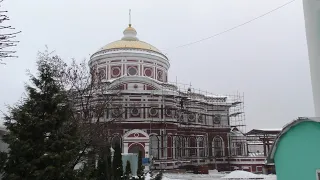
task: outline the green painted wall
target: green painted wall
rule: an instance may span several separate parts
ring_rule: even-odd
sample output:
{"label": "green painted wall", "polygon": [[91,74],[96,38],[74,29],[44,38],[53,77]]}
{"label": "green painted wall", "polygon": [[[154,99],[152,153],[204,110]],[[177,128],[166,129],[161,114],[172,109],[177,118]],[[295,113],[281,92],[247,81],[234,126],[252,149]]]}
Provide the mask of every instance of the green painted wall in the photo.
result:
{"label": "green painted wall", "polygon": [[275,154],[274,158],[276,169],[277,176],[277,180],[316,180],[316,169],[320,169],[320,123],[305,121],[307,122],[302,122],[293,127],[282,136],[278,144]]}

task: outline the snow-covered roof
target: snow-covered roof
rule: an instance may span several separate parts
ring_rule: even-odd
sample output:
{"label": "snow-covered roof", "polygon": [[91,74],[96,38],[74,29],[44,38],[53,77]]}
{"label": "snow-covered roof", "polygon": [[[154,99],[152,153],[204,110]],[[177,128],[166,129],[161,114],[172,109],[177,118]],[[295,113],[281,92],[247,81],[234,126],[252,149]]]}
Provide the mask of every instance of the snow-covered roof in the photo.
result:
{"label": "snow-covered roof", "polygon": [[228,96],[223,95],[219,95],[209,94],[204,96],[207,96],[205,97],[214,98],[228,98]]}
{"label": "snow-covered roof", "polygon": [[249,155],[247,156],[252,157],[259,157],[263,156],[264,158],[264,152],[258,152],[260,153],[256,152],[251,152],[247,154]]}
{"label": "snow-covered roof", "polygon": [[106,83],[112,83],[117,80],[122,78],[124,76],[121,76],[121,77],[109,79],[104,82],[108,82]]}
{"label": "snow-covered roof", "polygon": [[283,129],[281,128],[275,128],[273,129],[257,129],[255,130],[268,131],[281,131]]}
{"label": "snow-covered roof", "polygon": [[270,151],[267,159],[267,163],[272,163],[274,162],[274,158],[275,152],[277,148],[280,138],[288,131],[293,127],[303,122],[315,122],[320,123],[320,117],[299,117],[299,118],[285,125],[282,130],[278,135],[275,140]]}
{"label": "snow-covered roof", "polygon": [[264,134],[268,134],[269,135],[274,134],[276,135],[281,132],[282,129],[253,129],[246,133],[246,135]]}
{"label": "snow-covered roof", "polygon": [[243,133],[240,131],[231,131],[231,135],[234,136],[236,136],[245,137]]}
{"label": "snow-covered roof", "polygon": [[248,141],[248,143],[246,144],[251,145],[263,145],[263,142],[261,141]]}

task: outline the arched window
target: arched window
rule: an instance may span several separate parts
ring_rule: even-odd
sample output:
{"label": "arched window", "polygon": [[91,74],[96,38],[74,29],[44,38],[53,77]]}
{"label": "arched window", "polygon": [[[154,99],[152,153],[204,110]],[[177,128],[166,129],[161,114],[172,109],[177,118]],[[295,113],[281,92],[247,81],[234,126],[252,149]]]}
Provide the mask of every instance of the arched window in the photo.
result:
{"label": "arched window", "polygon": [[180,158],[182,154],[182,138],[181,136],[177,136],[174,138],[175,142],[175,156],[176,158]]}
{"label": "arched window", "polygon": [[237,142],[236,145],[236,155],[241,156],[243,154],[242,151],[242,143],[241,142]]}
{"label": "arched window", "polygon": [[150,147],[149,151],[151,156],[153,156],[154,159],[159,159],[159,140],[157,136],[155,135],[150,135],[150,144],[149,148]]}
{"label": "arched window", "polygon": [[173,137],[172,136],[168,136],[167,139],[167,153],[168,151],[167,157],[172,157],[173,155]]}
{"label": "arched window", "polygon": [[189,152],[188,156],[190,157],[194,157],[197,156],[197,145],[196,138],[194,137],[190,137],[189,140],[189,146],[188,148]]}
{"label": "arched window", "polygon": [[224,144],[222,138],[220,136],[216,136],[215,138],[214,136],[213,143],[213,156],[216,157],[220,157],[224,156],[223,145]]}
{"label": "arched window", "polygon": [[201,157],[205,157],[205,151],[204,138],[203,137],[199,137],[198,139],[199,145],[199,156]]}
{"label": "arched window", "polygon": [[187,149],[188,145],[188,138],[187,137],[183,137],[182,140],[181,148],[182,152],[182,157],[183,157],[187,156],[187,152],[188,148]]}
{"label": "arched window", "polygon": [[121,137],[118,135],[114,135],[116,136],[112,137],[111,143],[112,145],[113,150],[117,144],[121,146],[119,147],[122,147]]}

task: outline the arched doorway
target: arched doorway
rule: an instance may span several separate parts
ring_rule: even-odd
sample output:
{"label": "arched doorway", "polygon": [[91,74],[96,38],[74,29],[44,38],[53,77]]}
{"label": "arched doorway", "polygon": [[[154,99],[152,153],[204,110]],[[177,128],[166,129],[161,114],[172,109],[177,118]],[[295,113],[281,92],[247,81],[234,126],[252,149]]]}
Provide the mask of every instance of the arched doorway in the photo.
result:
{"label": "arched doorway", "polygon": [[111,140],[111,145],[113,149],[114,149],[116,145],[120,145],[121,149],[122,147],[121,137],[118,135],[114,135]]}
{"label": "arched doorway", "polygon": [[135,144],[130,145],[128,149],[128,153],[132,153],[139,154],[139,150],[140,152],[141,150],[142,154],[143,159],[145,156],[145,152],[144,148],[141,144],[137,143],[133,143]]}
{"label": "arched doorway", "polygon": [[157,135],[150,135],[150,139],[149,144],[150,148],[149,149],[150,156],[152,156],[154,160],[155,159],[159,159],[159,137],[158,139]]}

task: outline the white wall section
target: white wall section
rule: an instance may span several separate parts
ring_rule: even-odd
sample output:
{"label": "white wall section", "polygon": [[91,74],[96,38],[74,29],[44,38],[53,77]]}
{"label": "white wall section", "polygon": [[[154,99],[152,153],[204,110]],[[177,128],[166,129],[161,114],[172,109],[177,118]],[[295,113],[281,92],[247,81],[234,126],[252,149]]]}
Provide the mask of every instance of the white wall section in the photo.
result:
{"label": "white wall section", "polygon": [[309,59],[311,76],[312,87],[314,103],[315,113],[316,117],[320,117],[320,0],[303,0],[303,4],[305,20],[306,35],[307,39]]}

